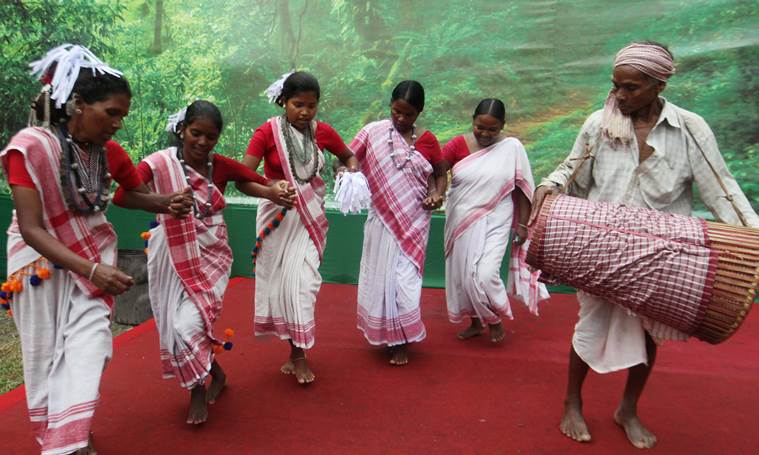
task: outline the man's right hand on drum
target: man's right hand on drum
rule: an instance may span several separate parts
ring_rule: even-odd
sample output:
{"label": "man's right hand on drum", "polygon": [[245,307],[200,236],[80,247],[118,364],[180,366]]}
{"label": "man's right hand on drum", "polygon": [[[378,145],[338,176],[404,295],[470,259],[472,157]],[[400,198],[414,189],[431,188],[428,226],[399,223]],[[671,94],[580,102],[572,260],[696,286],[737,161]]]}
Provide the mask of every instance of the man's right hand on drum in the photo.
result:
{"label": "man's right hand on drum", "polygon": [[559,188],[554,185],[542,185],[537,187],[534,193],[532,203],[532,208],[529,219],[527,225],[530,226],[534,223],[535,219],[541,210],[542,204],[546,196],[550,194],[559,194]]}

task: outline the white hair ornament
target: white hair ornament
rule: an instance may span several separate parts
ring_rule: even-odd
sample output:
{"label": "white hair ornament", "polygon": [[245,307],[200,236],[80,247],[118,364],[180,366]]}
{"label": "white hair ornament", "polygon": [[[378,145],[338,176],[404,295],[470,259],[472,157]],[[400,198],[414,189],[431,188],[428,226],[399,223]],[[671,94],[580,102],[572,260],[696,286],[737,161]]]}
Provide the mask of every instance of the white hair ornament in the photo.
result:
{"label": "white hair ornament", "polygon": [[178,128],[181,123],[185,120],[187,108],[186,107],[168,117],[168,122],[166,127],[166,131],[170,133],[179,133]]}
{"label": "white hair ornament", "polygon": [[280,96],[282,95],[284,83],[287,78],[295,72],[290,72],[282,75],[279,79],[274,82],[264,91],[270,103],[275,103]]}
{"label": "white hair ornament", "polygon": [[56,108],[60,108],[68,99],[79,75],[81,69],[87,68],[92,70],[94,76],[98,74],[109,74],[121,78],[123,73],[110,67],[99,59],[86,47],[67,43],[50,50],[42,59],[30,63],[31,73],[37,77],[45,79],[52,65],[57,64],[51,80],[45,82],[50,84],[51,88],[50,98],[55,101]]}

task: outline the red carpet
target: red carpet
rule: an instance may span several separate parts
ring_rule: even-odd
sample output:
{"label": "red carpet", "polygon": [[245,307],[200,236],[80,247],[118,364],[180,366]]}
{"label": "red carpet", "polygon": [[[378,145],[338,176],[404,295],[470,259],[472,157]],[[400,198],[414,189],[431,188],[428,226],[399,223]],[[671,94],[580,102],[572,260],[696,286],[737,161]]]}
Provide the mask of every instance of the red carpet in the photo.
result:
{"label": "red carpet", "polygon": [[[152,321],[116,338],[113,361],[105,374],[94,430],[100,454],[263,454],[286,453],[361,454],[548,454],[563,453],[596,454],[642,453],[630,446],[611,418],[622,390],[625,374],[589,375],[585,390],[585,412],[595,441],[582,445],[566,439],[557,429],[565,385],[567,350],[578,307],[572,295],[557,295],[541,309],[541,318],[532,317],[521,307],[515,307],[515,321],[508,322],[506,343],[494,347],[485,336],[464,343],[454,337],[458,328],[446,322],[443,290],[424,289],[423,313],[428,330],[428,339],[412,347],[410,365],[391,368],[382,349],[370,348],[355,327],[355,286],[324,285],[317,306],[317,345],[308,355],[318,380],[305,389],[277,371],[289,352],[285,343],[273,338],[256,339],[252,335],[252,281],[237,279],[230,286],[218,332],[229,326],[236,329],[235,348],[219,358],[229,377],[229,387],[218,403],[211,407],[209,421],[197,429],[184,424],[188,396],[174,381],[160,379],[157,337]],[[659,444],[651,453],[671,454],[756,453],[759,437],[755,431],[759,397],[755,384],[759,374],[759,319],[754,315],[734,338],[717,347],[696,341],[667,344],[660,352],[657,366],[640,405],[642,418],[659,437]],[[36,452],[21,389],[0,396],[0,454]]]}

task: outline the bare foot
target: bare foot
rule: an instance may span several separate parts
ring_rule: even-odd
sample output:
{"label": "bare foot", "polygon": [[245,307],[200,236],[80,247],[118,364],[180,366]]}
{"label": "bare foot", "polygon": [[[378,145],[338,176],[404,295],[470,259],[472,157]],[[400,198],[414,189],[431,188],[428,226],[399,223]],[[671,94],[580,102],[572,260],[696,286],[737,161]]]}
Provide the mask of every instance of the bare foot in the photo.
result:
{"label": "bare foot", "polygon": [[294,374],[299,384],[303,384],[303,385],[311,383],[315,380],[315,375],[309,367],[307,361],[305,357],[301,357],[299,358],[290,360],[294,366],[293,374]]}
{"label": "bare foot", "polygon": [[295,370],[295,366],[292,360],[288,359],[281,367],[280,369],[281,373],[286,374],[294,374]]}
{"label": "bare foot", "polygon": [[398,366],[402,366],[408,364],[408,352],[405,344],[402,345],[392,346],[391,349],[392,356],[389,362],[392,365]]}
{"label": "bare foot", "polygon": [[495,324],[488,324],[489,330],[489,334],[492,342],[497,343],[502,342],[505,337],[505,333],[503,325],[500,321],[499,323]]}
{"label": "bare foot", "polygon": [[190,403],[188,417],[185,423],[197,425],[207,421],[208,411],[206,397],[206,391],[205,386],[201,384],[193,388],[191,391]]}
{"label": "bare foot", "polygon": [[466,329],[458,333],[457,336],[460,339],[464,340],[472,338],[481,335],[483,328],[482,324],[479,319],[475,318],[471,318],[471,325]]}
{"label": "bare foot", "polygon": [[209,404],[214,404],[225,388],[227,379],[225,373],[218,363],[214,360],[210,373],[212,377],[212,381],[207,390],[206,399]]}
{"label": "bare foot", "polygon": [[79,449],[75,452],[73,452],[77,455],[97,455],[97,451],[96,450],[95,451],[93,434],[91,432],[89,435],[88,442],[88,446],[84,448]]}
{"label": "bare foot", "polygon": [[618,408],[614,415],[615,422],[623,428],[629,441],[637,448],[651,448],[655,446],[657,439],[655,435],[645,428],[636,414],[625,414]]}
{"label": "bare foot", "polygon": [[560,429],[563,434],[572,439],[579,442],[588,442],[592,439],[581,411],[581,406],[577,404],[573,404],[565,403],[565,408],[560,425]]}

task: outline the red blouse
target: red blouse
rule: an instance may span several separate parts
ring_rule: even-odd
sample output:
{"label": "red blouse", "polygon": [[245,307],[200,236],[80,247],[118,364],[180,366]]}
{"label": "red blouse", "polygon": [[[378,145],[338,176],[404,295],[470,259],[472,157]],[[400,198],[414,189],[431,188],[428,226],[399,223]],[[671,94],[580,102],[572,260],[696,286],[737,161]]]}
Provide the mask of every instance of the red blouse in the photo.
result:
{"label": "red blouse", "polygon": [[[246,182],[250,181],[264,185],[268,185],[268,180],[241,163],[228,157],[214,153],[213,156],[213,171],[212,180],[214,184],[220,191],[223,194],[229,181],[240,182]],[[143,182],[150,183],[153,179],[153,171],[145,161],[141,161],[137,166],[137,170]]]}
{"label": "red blouse", "polygon": [[466,140],[464,136],[456,136],[445,145],[442,151],[443,159],[446,160],[452,167],[458,162],[467,157],[470,153]]}
{"label": "red blouse", "polygon": [[[434,165],[442,161],[443,158],[438,140],[433,133],[428,130],[418,137],[414,145],[415,149],[429,162]],[[359,161],[363,161],[365,156],[368,138],[364,129],[352,141],[350,146]]]}
{"label": "red blouse", "polygon": [[[256,129],[249,143],[246,154],[264,159],[264,173],[267,178],[272,179],[285,179],[285,177],[276,147],[271,123],[267,121]],[[350,157],[350,153],[340,135],[328,124],[323,122],[317,121],[316,135],[315,137],[318,147],[323,150],[326,149],[338,157],[344,160]]]}
{"label": "red blouse", "polygon": [[[128,190],[132,190],[141,184],[140,176],[127,153],[117,142],[110,140],[104,144],[109,171],[117,183]],[[19,151],[15,150],[11,150],[5,156],[3,162],[10,185],[16,185],[31,188],[36,188],[32,179],[25,166],[23,154]]]}

